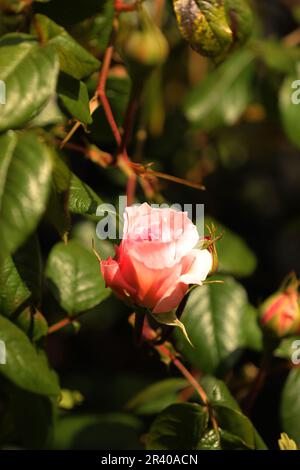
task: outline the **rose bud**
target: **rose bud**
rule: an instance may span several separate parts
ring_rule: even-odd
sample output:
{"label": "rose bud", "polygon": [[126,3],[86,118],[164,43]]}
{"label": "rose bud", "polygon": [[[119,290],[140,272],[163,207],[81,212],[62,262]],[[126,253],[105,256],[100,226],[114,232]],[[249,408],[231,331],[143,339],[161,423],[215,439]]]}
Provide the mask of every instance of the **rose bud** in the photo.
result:
{"label": "rose bud", "polygon": [[264,330],[277,338],[281,338],[295,334],[300,333],[300,313],[299,304],[298,281],[296,285],[293,281],[285,289],[276,293],[268,298],[260,307],[260,322]]}
{"label": "rose bud", "polygon": [[121,53],[128,67],[131,78],[135,86],[139,87],[149,77],[153,70],[160,66],[167,60],[169,53],[169,47],[168,42],[161,30],[159,29],[142,4],[138,4],[137,10],[138,20],[138,27],[129,27],[125,24],[119,35],[119,42]]}
{"label": "rose bud", "polygon": [[180,212],[170,209],[154,209],[145,203],[140,206],[128,207],[125,211],[123,237],[120,246],[116,248],[116,254],[114,259],[110,258],[101,262],[101,270],[107,287],[111,288],[118,297],[134,305],[148,309],[154,314],[165,313],[177,308],[183,298],[187,293],[191,284],[201,285],[206,278],[212,267],[212,256],[209,250],[195,248],[199,241],[199,235],[196,227],[188,217],[187,212]]}

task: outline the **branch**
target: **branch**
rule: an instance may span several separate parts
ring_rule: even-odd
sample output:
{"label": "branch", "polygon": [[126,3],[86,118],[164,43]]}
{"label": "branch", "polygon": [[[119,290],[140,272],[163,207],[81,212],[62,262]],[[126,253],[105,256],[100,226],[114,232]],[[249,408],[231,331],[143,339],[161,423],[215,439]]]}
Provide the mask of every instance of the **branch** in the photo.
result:
{"label": "branch", "polygon": [[219,427],[215,416],[214,411],[210,405],[209,400],[206,393],[202,387],[180,360],[176,357],[176,353],[172,353],[170,349],[164,345],[154,345],[153,340],[155,340],[156,335],[154,331],[149,326],[148,322],[146,320],[144,324],[143,335],[144,339],[159,352],[162,356],[166,356],[174,365],[181,373],[187,380],[196,392],[200,398],[202,404],[207,407],[213,428],[219,437]]}

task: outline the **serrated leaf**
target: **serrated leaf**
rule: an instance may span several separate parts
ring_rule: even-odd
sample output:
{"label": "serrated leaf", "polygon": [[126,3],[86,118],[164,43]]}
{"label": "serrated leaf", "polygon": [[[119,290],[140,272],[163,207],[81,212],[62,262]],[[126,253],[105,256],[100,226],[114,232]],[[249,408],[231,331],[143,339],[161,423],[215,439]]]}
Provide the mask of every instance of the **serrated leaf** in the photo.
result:
{"label": "serrated leaf", "polygon": [[59,387],[56,376],[49,366],[43,353],[37,350],[31,343],[26,335],[8,319],[0,315],[0,340],[4,342],[6,351],[6,364],[0,365],[0,374],[19,387],[30,392],[45,395],[49,395],[58,396],[59,392]]}
{"label": "serrated leaf", "polygon": [[46,47],[42,47],[33,37],[28,35],[8,34],[0,39],[0,61],[1,79],[6,83],[6,103],[0,106],[0,132],[12,128],[18,128],[23,126],[39,113],[48,100],[55,92],[57,78],[59,66],[56,53],[53,48]]}
{"label": "serrated leaf", "polygon": [[215,404],[214,409],[216,415],[216,419],[221,429],[226,432],[231,434],[234,438],[235,444],[235,450],[240,443],[241,448],[245,447],[246,448],[254,450],[255,448],[255,430],[252,424],[248,418],[239,411],[228,407],[223,405]]}
{"label": "serrated leaf", "polygon": [[57,53],[59,58],[61,71],[66,73],[79,80],[90,75],[92,73],[100,68],[100,63],[97,59],[78,43],[73,39],[65,29],[57,24],[49,18],[40,14],[36,14],[34,18],[33,29],[38,27],[39,34],[48,45],[53,47]]}
{"label": "serrated leaf", "polygon": [[9,317],[24,331],[35,341],[36,341],[47,334],[47,322],[41,313],[35,310],[33,306],[39,303],[41,296],[41,268],[41,256],[39,246],[36,237],[31,237],[14,255],[13,257],[9,256],[0,261],[0,312],[5,316]]}
{"label": "serrated leaf", "polygon": [[13,253],[17,248],[21,246],[37,225],[46,207],[50,186],[50,180],[52,168],[52,162],[50,153],[48,148],[32,131],[18,136],[12,132],[10,132],[0,137],[0,145],[4,150],[4,156],[0,164],[0,236],[2,243],[1,256]]}
{"label": "serrated leaf", "polygon": [[189,92],[184,103],[184,113],[189,122],[195,127],[207,130],[210,130],[223,125],[234,125],[244,112],[251,100],[252,90],[252,81],[255,69],[254,64],[254,55],[252,51],[244,49],[235,53],[223,64],[212,72]]}
{"label": "serrated leaf", "polygon": [[[70,183],[69,196],[69,207],[70,211],[76,214],[86,215],[96,216],[97,207],[103,203],[101,199],[94,191],[94,190],[76,176],[77,175],[72,174]],[[99,220],[99,218],[96,219]]]}
{"label": "serrated leaf", "polygon": [[59,98],[65,109],[69,112],[71,116],[84,124],[92,124],[92,119],[89,107],[89,97],[87,88],[84,82],[76,80],[65,74],[61,74],[58,85],[58,94]]}
{"label": "serrated leaf", "polygon": [[71,315],[85,311],[95,306],[109,296],[110,290],[105,288],[105,284],[100,272],[99,264],[93,253],[84,248],[81,244],[72,239],[68,244],[58,243],[52,250],[47,261],[46,274],[50,288],[53,294],[62,307]]}
{"label": "serrated leaf", "polygon": [[[84,182],[73,173],[67,165],[61,155],[52,152],[53,164],[53,171],[51,183],[51,192],[47,209],[46,217],[50,223],[54,226],[62,238],[70,229],[70,213],[86,216],[95,221],[99,221],[100,217],[96,216],[96,212],[99,205],[103,204],[101,198]],[[91,239],[88,243],[90,247]],[[92,238],[95,238],[95,231],[94,234]]]}
{"label": "serrated leaf", "polygon": [[197,450],[201,449],[201,443],[202,439],[207,440],[208,413],[205,408],[193,403],[185,403],[183,404],[174,404],[165,409],[154,421],[147,437],[146,446],[147,450]]}
{"label": "serrated leaf", "polygon": [[212,57],[216,57],[220,55],[222,51],[228,50],[232,42],[232,32],[228,23],[224,6],[224,1],[208,0],[210,1],[194,0],[173,0],[175,12],[180,30],[183,36],[195,50],[206,56]]}
{"label": "serrated leaf", "polygon": [[223,277],[218,274],[217,279],[224,281],[224,284],[210,284],[198,287],[191,292],[186,306],[182,315],[181,320],[185,327],[193,345],[193,348],[187,343],[180,332],[175,331],[175,335],[177,347],[190,362],[195,367],[199,368],[207,373],[211,373],[232,367],[238,359],[245,342],[243,326],[247,304],[247,295],[243,287],[230,277]]}

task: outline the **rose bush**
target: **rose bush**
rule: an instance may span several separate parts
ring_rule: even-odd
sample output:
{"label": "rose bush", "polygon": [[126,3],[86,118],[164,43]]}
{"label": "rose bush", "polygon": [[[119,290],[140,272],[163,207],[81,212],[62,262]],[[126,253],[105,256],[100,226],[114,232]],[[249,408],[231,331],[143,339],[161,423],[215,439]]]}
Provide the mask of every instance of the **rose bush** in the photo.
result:
{"label": "rose bush", "polygon": [[151,309],[153,313],[165,313],[177,307],[187,292],[190,284],[196,284],[201,285],[206,278],[212,267],[212,256],[208,249],[196,248],[200,242],[197,228],[188,217],[187,212],[180,212],[170,209],[153,209],[145,203],[138,207],[134,206],[126,209],[124,216],[124,224],[123,239],[119,247],[116,247],[116,256],[101,262],[101,270],[107,287],[110,287],[122,300],[130,300],[132,304]]}

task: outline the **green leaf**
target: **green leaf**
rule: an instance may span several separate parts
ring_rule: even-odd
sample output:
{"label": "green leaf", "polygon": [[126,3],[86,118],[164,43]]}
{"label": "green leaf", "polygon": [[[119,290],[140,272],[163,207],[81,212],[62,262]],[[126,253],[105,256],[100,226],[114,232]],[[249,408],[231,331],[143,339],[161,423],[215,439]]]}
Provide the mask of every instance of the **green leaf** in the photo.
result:
{"label": "green leaf", "polygon": [[263,40],[258,40],[254,43],[257,50],[258,57],[262,59],[269,68],[273,71],[287,74],[294,73],[295,69],[295,64],[299,62],[300,56],[300,52],[298,48],[291,47],[287,47],[283,42],[279,42],[273,39],[268,39],[264,38]]}
{"label": "green leaf", "polygon": [[62,74],[59,80],[58,87],[58,95],[64,107],[70,114],[74,118],[85,124],[92,124],[92,118],[90,114],[89,105],[89,100],[88,91],[86,86],[84,82],[76,80],[66,74]]}
{"label": "green leaf", "polygon": [[100,220],[96,215],[97,207],[103,203],[100,197],[85,183],[73,173],[64,161],[63,157],[53,152],[53,159],[54,163],[53,174],[53,179],[52,183],[54,191],[58,197],[61,200],[62,206],[67,206],[69,211],[75,214],[94,216],[95,220]]}
{"label": "green leaf", "polygon": [[224,281],[224,284],[209,284],[198,287],[192,290],[182,316],[181,320],[185,327],[193,345],[193,348],[187,343],[180,332],[175,332],[177,347],[182,354],[190,361],[192,365],[208,373],[230,368],[235,364],[245,343],[244,327],[243,323],[247,306],[247,296],[244,288],[233,279],[229,277],[222,277],[218,274],[217,279]]}
{"label": "green leaf", "polygon": [[90,75],[92,73],[100,68],[100,62],[91,54],[72,38],[65,29],[57,24],[49,18],[40,14],[34,16],[33,28],[38,30],[39,34],[48,45],[53,47],[59,57],[61,71],[66,73],[79,80]]}
{"label": "green leaf", "polygon": [[144,415],[160,413],[165,408],[178,400],[180,391],[184,388],[188,386],[188,382],[184,379],[178,378],[170,378],[152,384],[137,394],[127,403],[126,408],[134,413]]}
{"label": "green leaf", "polygon": [[[76,176],[77,175],[72,174],[70,183],[69,196],[69,210],[75,214],[96,216],[97,207],[103,203],[99,196],[85,183]],[[95,216],[95,220],[99,220],[99,218]]]}
{"label": "green leaf", "polygon": [[300,415],[300,369],[296,368],[291,370],[289,374],[283,390],[282,395],[280,409],[281,420],[283,429],[292,439],[296,441],[299,448],[300,444],[300,429],[299,425]]}
{"label": "green leaf", "polygon": [[[283,127],[287,136],[294,145],[300,149],[300,95],[299,91],[300,81],[294,89],[292,86],[295,81],[300,79],[299,78],[298,74],[291,74],[286,77],[283,82],[279,94],[279,106]],[[292,101],[295,100],[295,103]]]}
{"label": "green leaf", "polygon": [[212,376],[206,376],[202,377],[200,381],[201,385],[205,391],[209,400],[212,405],[223,405],[228,407],[234,410],[240,411],[240,408],[234,397],[231,394],[226,385],[223,381],[216,378]]}
{"label": "green leaf", "polygon": [[252,350],[257,351],[263,351],[263,334],[261,329],[258,323],[258,314],[257,309],[250,304],[247,304],[246,311],[244,317],[243,325],[244,337],[244,346]]}
{"label": "green leaf", "polygon": [[[239,411],[228,407],[223,405],[214,405],[214,410],[216,415],[216,419],[218,423],[222,430],[228,433],[232,436],[234,445],[233,449],[237,449],[237,445],[241,448],[255,449],[255,430],[252,424],[248,418]],[[228,439],[228,434],[227,435],[227,441]]]}
{"label": "green leaf", "polygon": [[[224,233],[222,237],[216,244],[216,247],[219,261],[218,272],[235,275],[235,276],[242,277],[250,276],[256,268],[257,262],[255,255],[239,235],[229,229],[212,217],[205,217],[205,224],[209,226],[214,225],[217,229],[218,234]],[[209,235],[207,227],[204,234]]]}
{"label": "green leaf", "polygon": [[30,342],[26,335],[16,326],[6,318],[0,315],[0,340],[4,342],[6,350],[6,364],[0,365],[0,373],[17,386],[30,392],[45,395],[59,396],[59,387],[56,375],[50,369],[44,354],[36,349]]}
{"label": "green leaf", "polygon": [[[71,226],[70,213],[86,216],[97,223],[101,217],[96,216],[96,212],[99,205],[104,204],[101,199],[88,185],[81,180],[69,169],[62,156],[58,154],[53,150],[52,154],[53,162],[53,170],[51,184],[51,191],[48,205],[46,215],[47,220],[54,226],[62,238],[69,232]],[[93,235],[88,242],[89,248],[91,245],[91,239],[95,237],[95,229]]]}
{"label": "green leaf", "polygon": [[46,102],[55,92],[58,70],[59,66],[56,53],[52,48],[46,47],[42,47],[33,37],[24,35],[12,34],[8,34],[0,39],[0,61],[1,79],[6,83],[6,104],[0,106],[0,132],[12,128],[18,128],[23,126],[41,111]]}
{"label": "green leaf", "polygon": [[26,307],[22,312],[18,313],[17,317],[14,319],[14,323],[26,333],[33,342],[35,342],[48,335],[48,324],[45,318],[41,312],[32,307]]}
{"label": "green leaf", "polygon": [[250,34],[252,26],[252,13],[248,3],[244,0],[173,0],[175,10],[180,30],[183,36],[196,51],[206,56],[216,58],[219,60],[225,57],[235,45],[243,44]]}
{"label": "green leaf", "polygon": [[228,389],[224,382],[211,376],[204,376],[201,380],[201,385],[204,389],[208,397],[209,401],[215,412],[220,429],[220,448],[224,450],[229,449],[245,449],[254,448],[258,450],[266,449],[266,446],[248,418],[243,415],[237,402]]}
{"label": "green leaf", "polygon": [[31,297],[35,302],[39,302],[41,295],[42,273],[42,264],[39,243],[35,236],[28,239],[26,243],[15,253],[14,257],[7,256],[0,264],[0,310],[3,315],[10,316],[26,302]]}
{"label": "green leaf", "polygon": [[175,404],[168,407],[154,420],[147,438],[146,446],[147,450],[197,450],[201,449],[202,439],[207,440],[206,434],[208,423],[208,413],[206,409],[198,404],[190,403]]}
{"label": "green leaf", "polygon": [[299,356],[299,352],[300,338],[299,334],[293,336],[282,339],[278,347],[275,351],[276,358],[277,357],[278,357],[290,360],[292,359],[292,358],[294,354],[298,360]]}
{"label": "green leaf", "polygon": [[22,245],[27,238],[36,227],[46,207],[50,186],[50,181],[52,166],[51,156],[48,148],[32,131],[18,136],[12,132],[8,133],[0,137],[0,145],[3,150],[3,157],[0,163],[0,236],[2,243],[1,251],[2,257],[7,254],[13,253],[16,249]]}
{"label": "green leaf", "polygon": [[36,341],[47,334],[48,327],[47,322],[41,313],[35,310],[34,306],[40,302],[41,294],[42,272],[40,248],[36,237],[31,237],[14,255],[13,257],[9,256],[0,261],[0,311],[3,315],[8,317],[30,336],[32,340]]}
{"label": "green leaf", "polygon": [[25,282],[24,282],[11,256],[7,256],[2,260],[0,262],[0,310],[4,316],[9,316],[12,314],[20,307],[26,303],[31,296],[31,293]]}
{"label": "green leaf", "polygon": [[137,450],[142,448],[140,441],[140,436],[142,432],[142,425],[140,421],[132,415],[117,413],[110,413],[101,415],[93,414],[89,415],[85,414],[76,416],[64,416],[58,423],[56,427],[53,448],[61,450],[88,450],[92,448],[99,450]]}
{"label": "green leaf", "polygon": [[252,90],[251,85],[254,73],[254,54],[250,51],[245,49],[237,52],[218,68],[212,72],[189,92],[186,98],[184,106],[184,113],[189,122],[195,127],[210,130],[223,125],[232,125],[236,123],[247,107],[251,100]]}
{"label": "green leaf", "polygon": [[[96,56],[104,52],[108,44],[113,25],[114,13],[114,7],[113,0],[102,0],[101,5],[98,4],[97,10],[97,14],[89,17],[72,27],[71,32],[80,42],[89,46],[89,48],[96,52]],[[98,11],[100,6],[100,12]]]}
{"label": "green leaf", "polygon": [[46,274],[50,288],[53,294],[62,307],[67,311],[70,316],[87,310],[95,306],[109,296],[111,290],[105,289],[105,285],[100,270],[99,263],[93,253],[84,248],[81,244],[72,239],[68,244],[60,243],[56,244],[52,250],[47,261]]}

